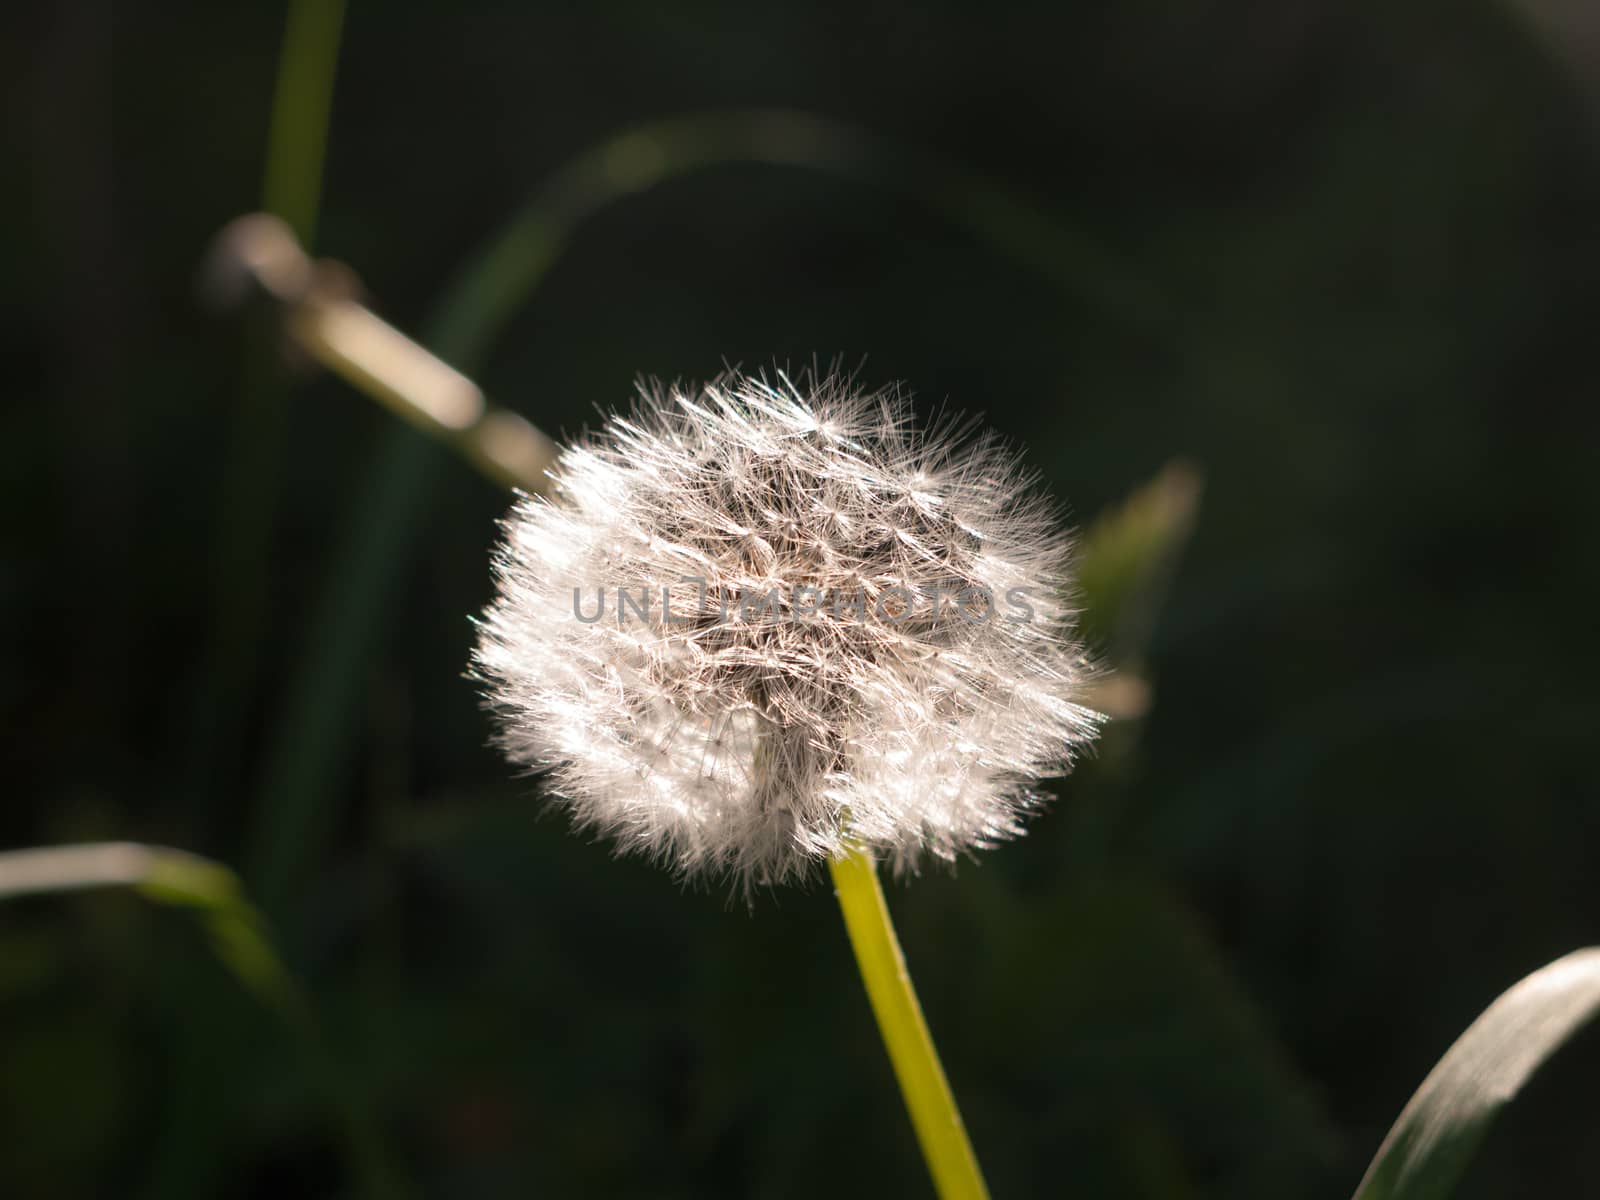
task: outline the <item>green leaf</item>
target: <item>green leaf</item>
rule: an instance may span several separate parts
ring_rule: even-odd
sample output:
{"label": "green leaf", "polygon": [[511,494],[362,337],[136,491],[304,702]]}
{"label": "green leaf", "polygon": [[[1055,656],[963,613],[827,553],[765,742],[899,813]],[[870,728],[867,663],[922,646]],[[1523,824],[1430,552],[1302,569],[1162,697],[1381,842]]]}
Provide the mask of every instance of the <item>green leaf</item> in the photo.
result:
{"label": "green leaf", "polygon": [[128,887],[151,902],[193,910],[202,922],[214,953],[244,988],[280,1017],[296,1036],[338,1122],[353,1176],[365,1194],[375,1197],[397,1195],[401,1189],[370,1115],[338,1074],[324,1044],[306,998],[270,941],[264,921],[245,896],[237,875],[227,866],[175,848],[111,841],[0,852],[0,900],[40,894],[77,892],[108,887]]}
{"label": "green leaf", "polygon": [[1576,951],[1529,975],[1497,999],[1454,1044],[1416,1092],[1385,1139],[1356,1194],[1355,1200],[1437,1200],[1448,1195],[1462,1174],[1492,1119],[1517,1093],[1534,1071],[1600,1010],[1600,947]]}
{"label": "green leaf", "polygon": [[37,848],[0,853],[0,900],[32,894],[75,891],[116,886],[130,887],[152,902],[195,910],[202,920],[217,956],[249,991],[293,1023],[304,1020],[303,1003],[289,973],[271,946],[258,913],[244,898],[236,875],[223,865],[180,850],[125,842],[112,842]]}
{"label": "green leaf", "polygon": [[1161,601],[1178,558],[1193,529],[1201,494],[1201,474],[1192,464],[1179,460],[1172,462],[1118,506],[1100,515],[1086,532],[1077,553],[1077,574],[1084,631],[1095,645],[1108,653],[1117,667],[1135,667],[1147,643]]}

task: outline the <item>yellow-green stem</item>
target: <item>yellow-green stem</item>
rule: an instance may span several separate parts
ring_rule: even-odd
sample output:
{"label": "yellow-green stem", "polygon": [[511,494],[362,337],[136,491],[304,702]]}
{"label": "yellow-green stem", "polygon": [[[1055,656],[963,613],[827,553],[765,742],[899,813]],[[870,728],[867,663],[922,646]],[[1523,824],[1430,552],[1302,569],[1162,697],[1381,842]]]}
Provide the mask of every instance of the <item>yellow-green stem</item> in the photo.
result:
{"label": "yellow-green stem", "polygon": [[836,893],[857,964],[936,1191],[941,1200],[987,1200],[988,1191],[918,1001],[893,926],[873,861],[861,850],[830,863]]}

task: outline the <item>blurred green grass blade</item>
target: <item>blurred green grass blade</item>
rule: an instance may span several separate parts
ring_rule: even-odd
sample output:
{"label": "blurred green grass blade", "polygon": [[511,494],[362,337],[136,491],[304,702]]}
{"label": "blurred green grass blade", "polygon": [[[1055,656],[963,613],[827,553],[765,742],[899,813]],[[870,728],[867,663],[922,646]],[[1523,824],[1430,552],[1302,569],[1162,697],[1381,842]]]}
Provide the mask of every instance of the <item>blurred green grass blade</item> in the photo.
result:
{"label": "blurred green grass blade", "polygon": [[335,76],[345,12],[345,0],[290,0],[271,114],[263,189],[263,209],[284,219],[308,249],[314,242]]}
{"label": "blurred green grass blade", "polygon": [[383,436],[331,556],[330,578],[322,593],[267,752],[253,812],[247,875],[266,912],[293,932],[291,900],[307,866],[320,860],[330,835],[341,773],[350,762],[349,744],[359,717],[360,690],[382,634],[385,598],[397,584],[409,545],[423,519],[432,475],[441,462],[441,450],[413,428],[396,422]]}
{"label": "blurred green grass blade", "polygon": [[1416,1092],[1385,1139],[1356,1194],[1355,1200],[1439,1200],[1449,1194],[1460,1178],[1493,1118],[1517,1093],[1534,1071],[1600,1011],[1600,947],[1575,951],[1528,976],[1498,998],[1454,1044]]}
{"label": "blurred green grass blade", "polygon": [[[242,757],[243,715],[239,698],[251,694],[259,669],[261,631],[271,604],[272,580],[268,568],[284,449],[288,389],[282,374],[279,331],[258,317],[247,330],[240,393],[234,410],[217,504],[213,613],[204,672],[197,687],[183,804],[187,840],[205,843],[212,822],[208,809],[226,766]],[[345,0],[289,0],[270,107],[261,207],[285,219],[308,250],[313,246],[319,212],[331,107],[344,24]]]}
{"label": "blurred green grass blade", "polygon": [[127,887],[154,903],[191,909],[200,917],[216,955],[246,989],[269,1008],[299,1027],[308,1019],[308,1008],[267,936],[262,918],[245,898],[237,875],[224,865],[177,849],[126,842],[111,842],[0,852],[0,901],[35,894],[81,891],[106,887]]}
{"label": "blurred green grass blade", "polygon": [[579,220],[608,204],[696,170],[736,164],[799,168],[841,175],[907,193],[1024,270],[1041,276],[1064,293],[1105,314],[1139,328],[1161,326],[1173,316],[1171,301],[1129,261],[1005,187],[977,173],[842,123],[787,110],[739,110],[686,115],[648,122],[606,139],[558,171],[461,275],[440,310],[430,345],[445,358],[473,365],[558,256]]}
{"label": "blurred green grass blade", "polygon": [[145,875],[135,886],[140,895],[155,903],[194,910],[203,923],[214,954],[245,988],[296,1026],[310,1022],[310,1010],[267,936],[265,924],[257,910],[245,899],[237,875],[223,865],[179,851],[155,850]]}
{"label": "blurred green grass blade", "polygon": [[244,987],[270,1008],[297,1023],[305,1018],[307,1010],[287,970],[272,947],[259,914],[245,898],[237,875],[224,865],[180,850],[129,842],[111,842],[0,852],[0,901],[39,894],[75,892],[107,887],[127,887],[154,903],[194,910],[203,920],[218,956]]}
{"label": "blurred green grass blade", "polygon": [[1198,469],[1184,461],[1174,461],[1119,505],[1095,519],[1079,544],[1076,560],[1083,629],[1091,644],[1107,653],[1115,666],[1136,668],[1148,644],[1160,606],[1179,557],[1193,530],[1203,487]]}
{"label": "blurred green grass blade", "polygon": [[[989,181],[838,123],[783,110],[698,114],[648,123],[607,139],[554,173],[458,277],[429,322],[424,338],[434,352],[469,375],[475,372],[506,322],[532,295],[584,219],[605,206],[697,169],[738,164],[793,167],[843,174],[911,193],[1026,270],[1040,274],[1067,293],[1136,327],[1158,327],[1167,308],[1157,292],[1114,254]],[[307,865],[321,858],[334,820],[337,785],[356,718],[359,689],[381,633],[384,598],[396,585],[406,549],[423,521],[439,450],[413,430],[398,425],[385,434],[331,560],[333,565],[270,746],[255,809],[248,875],[267,912],[280,919]]]}
{"label": "blurred green grass blade", "polygon": [[[254,692],[260,672],[262,635],[275,591],[269,567],[287,433],[288,389],[279,360],[279,332],[259,317],[246,334],[241,391],[233,413],[217,505],[213,613],[204,670],[196,689],[180,820],[189,841],[204,845],[213,838],[215,796],[237,785],[225,775],[245,754],[244,699]],[[344,25],[345,0],[288,0],[271,103],[262,184],[262,207],[286,220],[309,250],[315,244],[331,108]],[[210,1049],[190,1045],[174,1052],[175,1081],[162,1126],[149,1193],[173,1200],[204,1193],[207,1181],[223,1171],[216,1107],[184,1101],[183,1092],[205,1086],[209,1066],[201,1062]],[[247,926],[237,918],[212,914],[212,938],[224,937],[249,960]]]}
{"label": "blurred green grass blade", "polygon": [[338,1076],[323,1044],[309,1003],[271,943],[264,920],[245,895],[237,874],[222,864],[177,849],[129,842],[110,842],[0,852],[0,901],[33,895],[76,892],[111,887],[127,887],[152,903],[192,910],[201,921],[214,954],[244,989],[285,1022],[307,1053],[309,1065],[336,1112],[349,1168],[366,1196],[381,1197],[402,1194],[370,1118]]}
{"label": "blurred green grass blade", "polygon": [[[1133,723],[1148,714],[1153,695],[1145,661],[1156,624],[1182,554],[1195,528],[1202,492],[1202,480],[1197,467],[1176,459],[1123,501],[1100,514],[1081,537],[1075,558],[1080,627],[1084,640],[1103,668],[1082,701],[1113,720],[1100,749],[1100,770],[1116,772],[1133,744]],[[1126,789],[1091,789],[1082,803],[1074,805],[1062,826],[1071,858],[1079,864],[1104,863],[1116,843],[1125,815]]]}

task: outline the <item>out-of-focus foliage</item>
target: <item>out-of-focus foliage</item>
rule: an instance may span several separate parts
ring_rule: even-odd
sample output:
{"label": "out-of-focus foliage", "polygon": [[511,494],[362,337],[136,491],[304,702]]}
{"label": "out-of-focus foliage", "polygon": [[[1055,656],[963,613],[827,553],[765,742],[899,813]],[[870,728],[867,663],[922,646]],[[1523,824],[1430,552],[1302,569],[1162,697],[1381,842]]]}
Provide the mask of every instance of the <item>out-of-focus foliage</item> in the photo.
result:
{"label": "out-of-focus foliage", "polygon": [[1083,634],[1119,664],[1136,660],[1146,645],[1180,553],[1192,533],[1197,515],[1201,488],[1197,472],[1186,463],[1174,462],[1116,507],[1096,517],[1076,556],[1077,581],[1082,603]]}
{"label": "out-of-focus foliage", "polygon": [[[1206,480],[1189,545],[1152,575],[1118,565],[1085,589],[1153,588],[1160,606],[1095,619],[1107,659],[1134,658],[1153,705],[1068,782],[1027,840],[890,892],[908,958],[995,1195],[1346,1197],[1405,1097],[1503,981],[1594,938],[1600,907],[1593,742],[1599,589],[1591,323],[1600,294],[1600,137],[1571,46],[1557,54],[1497,5],[1211,4],[967,7],[353,5],[345,29],[316,250],[355,263],[384,314],[419,331],[470,257],[561,164],[637,122],[698,110],[779,106],[865,129],[882,152],[855,173],[772,164],[707,166],[590,214],[475,368],[491,395],[557,433],[625,400],[636,372],[675,377],[839,353],[871,382],[906,379],[926,405],[974,409],[1015,439],[1087,531],[1178,458]],[[284,11],[275,3],[140,10],[77,2],[0,15],[4,147],[21,184],[0,192],[0,343],[11,371],[0,426],[5,847],[113,837],[165,842],[263,871],[263,791],[309,772],[321,797],[272,916],[346,1079],[420,1191],[454,1195],[900,1195],[923,1176],[827,891],[778,893],[750,913],[571,836],[495,758],[464,667],[501,494],[328,380],[274,380],[275,345],[196,311],[191,272],[210,234],[256,201]],[[186,921],[104,895],[18,902],[0,913],[0,1193],[44,1197],[341,1194],[352,1184],[319,1082]],[[1458,1195],[1592,1193],[1592,1037],[1546,1069],[1499,1123]],[[329,754],[285,733],[287,709],[349,667],[355,681]],[[359,612],[360,643],[307,641],[335,570],[393,554],[333,597]],[[968,204],[895,184],[925,162],[952,163]]]}

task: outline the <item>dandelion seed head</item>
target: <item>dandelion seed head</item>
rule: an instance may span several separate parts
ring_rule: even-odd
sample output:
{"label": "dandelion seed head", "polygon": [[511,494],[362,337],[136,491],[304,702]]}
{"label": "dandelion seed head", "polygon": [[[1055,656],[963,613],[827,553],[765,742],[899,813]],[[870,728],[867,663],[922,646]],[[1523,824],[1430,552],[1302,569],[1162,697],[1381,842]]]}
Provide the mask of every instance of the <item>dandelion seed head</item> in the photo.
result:
{"label": "dandelion seed head", "polygon": [[521,498],[506,519],[496,559],[497,594],[482,620],[473,665],[500,724],[498,742],[514,763],[548,773],[547,788],[580,825],[691,877],[727,877],[746,890],[793,879],[861,844],[903,873],[1020,835],[1042,777],[1066,772],[1101,720],[1080,702],[1091,667],[1071,633],[1069,541],[1056,510],[998,438],[946,424],[919,432],[908,402],[896,391],[866,393],[838,374],[766,378],[733,373],[696,388],[643,385],[633,408],[567,448],[553,470],[547,496]]}

